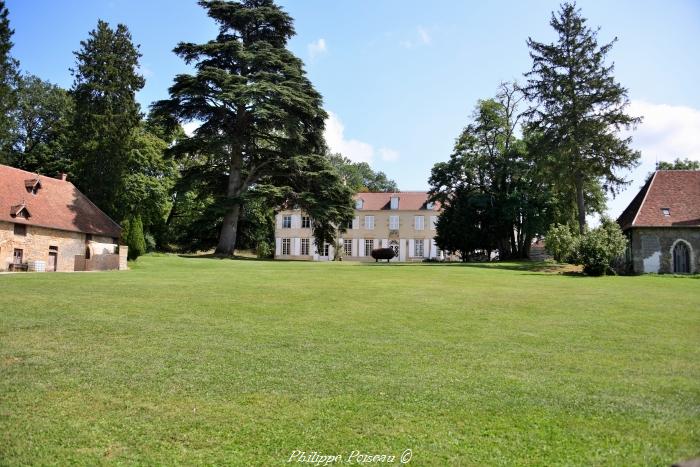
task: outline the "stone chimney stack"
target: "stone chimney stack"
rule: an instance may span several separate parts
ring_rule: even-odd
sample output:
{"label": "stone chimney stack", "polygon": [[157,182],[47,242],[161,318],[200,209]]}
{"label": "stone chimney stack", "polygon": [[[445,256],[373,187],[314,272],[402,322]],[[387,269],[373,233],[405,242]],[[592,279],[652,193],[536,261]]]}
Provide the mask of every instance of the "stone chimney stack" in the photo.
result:
{"label": "stone chimney stack", "polygon": [[62,181],[67,181],[67,173],[60,173],[59,177],[58,178]]}

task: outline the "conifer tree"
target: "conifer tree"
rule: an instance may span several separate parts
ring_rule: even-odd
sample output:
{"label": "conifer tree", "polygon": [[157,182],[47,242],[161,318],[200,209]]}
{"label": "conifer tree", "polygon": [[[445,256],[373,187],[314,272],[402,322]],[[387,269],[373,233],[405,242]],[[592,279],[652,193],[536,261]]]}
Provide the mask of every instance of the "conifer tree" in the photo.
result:
{"label": "conifer tree", "polygon": [[16,97],[15,90],[18,77],[18,61],[11,56],[13,30],[11,29],[8,16],[9,12],[5,4],[4,0],[0,0],[0,163],[4,160],[4,155],[9,149],[11,145],[12,119],[10,115],[16,105]]}
{"label": "conifer tree", "polygon": [[620,137],[619,130],[635,126],[641,119],[627,115],[626,110],[629,102],[626,89],[614,80],[613,74],[614,66],[606,64],[606,57],[616,40],[602,46],[598,46],[597,31],[586,26],[586,20],[574,3],[564,3],[557,14],[552,13],[550,24],[557,33],[557,40],[550,44],[537,42],[530,38],[528,44],[533,62],[532,70],[526,74],[528,81],[525,92],[535,105],[529,111],[531,130],[541,135],[545,144],[541,154],[541,165],[547,168],[550,177],[562,186],[571,187],[570,193],[575,193],[580,233],[584,232],[587,212],[586,198],[600,188],[613,192],[626,183],[619,171],[636,166],[640,154],[630,148],[631,138]]}

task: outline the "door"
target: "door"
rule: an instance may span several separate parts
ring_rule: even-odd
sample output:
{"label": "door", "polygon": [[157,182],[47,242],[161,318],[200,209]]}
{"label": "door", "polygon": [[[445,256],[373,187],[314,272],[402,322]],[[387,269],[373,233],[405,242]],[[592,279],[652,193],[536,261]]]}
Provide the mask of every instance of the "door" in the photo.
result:
{"label": "door", "polygon": [[14,249],[13,258],[13,264],[22,264],[23,256],[23,250],[21,249]]}
{"label": "door", "polygon": [[57,271],[57,253],[55,252],[51,252],[49,253],[48,264],[48,271]]}
{"label": "door", "polygon": [[399,242],[395,240],[391,240],[390,242],[389,240],[389,247],[393,250],[394,250],[395,257],[391,259],[394,261],[398,261],[400,252]]}
{"label": "door", "polygon": [[679,241],[674,248],[673,253],[673,273],[690,273],[690,258],[689,249],[686,243],[682,241]]}

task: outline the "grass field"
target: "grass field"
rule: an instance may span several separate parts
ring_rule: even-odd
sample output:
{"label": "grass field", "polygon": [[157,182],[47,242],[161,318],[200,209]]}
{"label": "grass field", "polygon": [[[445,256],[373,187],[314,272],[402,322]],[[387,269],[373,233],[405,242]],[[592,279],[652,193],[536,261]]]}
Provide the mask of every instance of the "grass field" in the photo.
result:
{"label": "grass field", "polygon": [[587,278],[540,272],[523,264],[464,265],[267,262],[153,256],[141,258],[130,272],[0,275],[0,464],[96,464],[100,463],[270,465],[287,463],[294,450],[341,456],[347,461],[352,452],[398,456],[410,448],[414,465],[663,465],[700,454],[700,279],[662,276]]}

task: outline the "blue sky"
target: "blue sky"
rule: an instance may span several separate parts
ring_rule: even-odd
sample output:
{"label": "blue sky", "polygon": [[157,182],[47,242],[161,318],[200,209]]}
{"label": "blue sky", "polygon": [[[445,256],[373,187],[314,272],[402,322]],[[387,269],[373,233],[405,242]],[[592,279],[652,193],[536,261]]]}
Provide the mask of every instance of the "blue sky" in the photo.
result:
{"label": "blue sky", "polygon": [[[531,67],[525,39],[551,40],[554,36],[548,23],[551,11],[558,8],[559,1],[452,1],[288,0],[281,3],[294,18],[297,32],[289,47],[305,61],[309,76],[324,97],[325,107],[332,115],[327,125],[328,144],[356,160],[366,160],[396,180],[402,190],[424,190],[433,163],[448,158],[455,138],[467,122],[477,99],[492,97],[500,81],[518,79]],[[578,2],[590,24],[601,26],[600,41],[620,38],[609,57],[616,64],[616,78],[629,89],[633,112],[646,118],[634,135],[634,145],[643,152],[643,165],[628,174],[634,183],[609,205],[612,216],[621,213],[657,160],[687,157],[700,160],[700,93],[697,85],[700,74],[700,2],[693,0],[645,1],[587,1]],[[7,0],[11,22],[15,30],[13,54],[21,61],[21,69],[68,88],[72,82],[73,53],[99,19],[128,25],[143,54],[141,65],[147,84],[138,97],[144,107],[165,96],[174,75],[187,69],[171,51],[178,41],[203,42],[213,37],[217,29],[195,2],[182,0],[52,0]]]}

